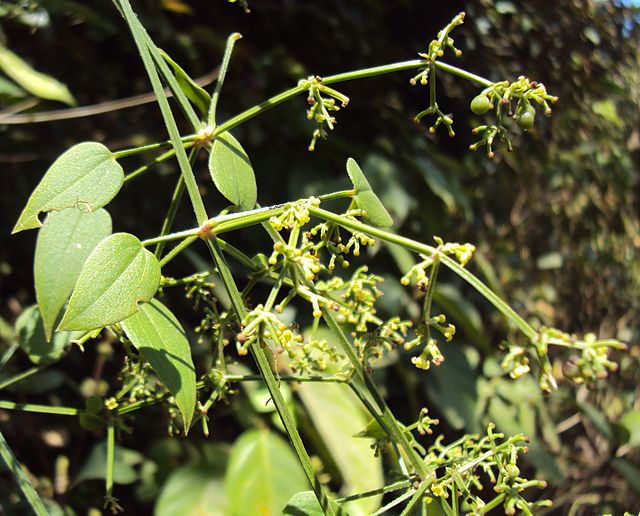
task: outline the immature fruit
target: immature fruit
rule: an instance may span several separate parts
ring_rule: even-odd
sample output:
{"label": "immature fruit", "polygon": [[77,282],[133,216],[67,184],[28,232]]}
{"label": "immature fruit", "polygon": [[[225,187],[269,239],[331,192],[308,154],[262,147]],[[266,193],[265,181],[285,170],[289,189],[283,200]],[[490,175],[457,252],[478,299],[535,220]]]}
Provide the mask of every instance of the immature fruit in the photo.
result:
{"label": "immature fruit", "polygon": [[483,115],[487,113],[491,108],[491,103],[488,97],[483,94],[478,94],[471,102],[470,107],[473,113],[479,115]]}
{"label": "immature fruit", "polygon": [[534,126],[536,113],[534,108],[530,104],[523,109],[521,113],[517,115],[517,122],[520,128],[524,130],[530,129]]}
{"label": "immature fruit", "polygon": [[506,472],[510,479],[514,479],[520,475],[520,471],[518,467],[514,464],[507,464],[505,467]]}
{"label": "immature fruit", "polygon": [[97,414],[103,410],[104,406],[104,402],[102,398],[98,396],[91,396],[86,400],[85,405],[86,411],[91,414]]}

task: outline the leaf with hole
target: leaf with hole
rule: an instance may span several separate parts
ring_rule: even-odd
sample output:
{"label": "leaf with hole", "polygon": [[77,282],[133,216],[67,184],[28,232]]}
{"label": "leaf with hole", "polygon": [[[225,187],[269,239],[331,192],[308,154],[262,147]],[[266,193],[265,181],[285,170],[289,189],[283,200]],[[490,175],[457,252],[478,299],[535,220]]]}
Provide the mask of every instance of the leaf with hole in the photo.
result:
{"label": "leaf with hole", "polygon": [[73,146],[60,156],[50,167],[31,195],[14,228],[12,234],[25,230],[41,227],[42,224],[38,217],[42,212],[57,211],[76,206],[88,212],[94,211],[106,205],[119,191],[123,183],[124,175],[122,167],[113,157],[112,153],[102,144],[94,142],[85,142]]}
{"label": "leaf with hole", "polygon": [[158,300],[154,299],[149,302],[140,304],[138,312],[122,322],[122,327],[132,343],[149,363],[162,382],[174,397],[182,415],[186,434],[191,422],[195,408],[196,398],[196,383],[195,370],[188,341],[183,328],[171,311]]}
{"label": "leaf with hole", "polygon": [[216,187],[224,197],[242,210],[249,210],[255,206],[257,198],[257,187],[254,172],[248,156],[236,138],[226,131],[214,140],[209,161],[209,167],[210,173]]}
{"label": "leaf with hole", "polygon": [[172,67],[178,84],[187,97],[198,109],[202,115],[207,115],[211,100],[211,98],[207,91],[201,87],[185,72],[183,68],[172,59],[165,51],[158,49],[163,59]]}
{"label": "leaf with hole", "polygon": [[0,68],[13,80],[30,93],[40,98],[58,101],[70,105],[75,105],[76,101],[70,92],[67,86],[50,76],[35,70],[26,62],[17,55],[5,47],[0,44]]}
{"label": "leaf with hole", "polygon": [[155,256],[143,247],[141,243],[135,236],[125,233],[116,233],[102,240],[88,257],[80,273],[66,311],[58,329],[63,330],[93,330],[122,321],[138,311],[138,302],[149,301],[157,291],[160,281],[160,266]]}
{"label": "leaf with hole", "polygon": [[346,165],[347,171],[354,188],[354,195],[353,199],[355,206],[359,209],[366,211],[365,221],[375,226],[382,227],[387,227],[393,225],[393,220],[380,200],[373,191],[370,185],[356,161],[352,158],[349,158]]}
{"label": "leaf with hole", "polygon": [[84,263],[97,244],[111,233],[112,225],[110,215],[103,208],[89,214],[78,208],[71,208],[58,212],[53,212],[48,215],[46,223],[38,232],[34,263],[34,275],[36,296],[42,317],[47,340],[51,340],[51,333],[62,308],[70,296]]}
{"label": "leaf with hole", "polygon": [[244,516],[250,514],[279,514],[292,496],[296,493],[308,489],[307,479],[288,443],[276,434],[266,430],[250,430],[241,435],[234,443],[225,477],[225,490],[229,506],[228,516]]}

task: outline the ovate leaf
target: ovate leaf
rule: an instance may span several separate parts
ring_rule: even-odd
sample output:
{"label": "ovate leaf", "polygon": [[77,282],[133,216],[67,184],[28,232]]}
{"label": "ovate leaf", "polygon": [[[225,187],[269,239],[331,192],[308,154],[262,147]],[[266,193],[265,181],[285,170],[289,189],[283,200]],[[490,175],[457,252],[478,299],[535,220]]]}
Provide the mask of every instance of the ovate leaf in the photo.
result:
{"label": "ovate leaf", "polygon": [[173,472],[166,482],[157,501],[154,512],[154,516],[194,515],[227,516],[227,501],[225,496],[222,476],[215,469],[211,464],[203,463],[185,466]]}
{"label": "ovate leaf", "polygon": [[49,342],[45,335],[43,321],[37,305],[33,305],[25,309],[16,321],[16,332],[18,336],[18,342],[21,349],[26,352],[32,362],[37,365],[44,365],[52,363],[61,358],[64,353],[66,346],[70,343],[71,339],[80,336],[75,332],[60,332],[54,335],[54,338]]}
{"label": "ovate leaf", "polygon": [[228,516],[241,516],[263,514],[279,515],[287,503],[294,494],[308,489],[307,479],[288,443],[275,434],[266,430],[252,430],[244,433],[234,443],[225,477],[225,490],[229,507]]}
{"label": "ovate leaf", "polygon": [[149,363],[165,386],[173,395],[183,418],[185,433],[188,429],[194,412],[196,400],[196,385],[195,370],[191,356],[190,347],[183,328],[172,312],[159,301],[155,299],[147,303],[142,303],[136,313],[122,322],[123,329],[133,344]]}
{"label": "ovate leaf", "polygon": [[113,157],[111,153],[104,145],[94,142],[85,142],[74,146],[61,155],[51,166],[31,195],[18,221],[13,229],[12,233],[43,226],[37,216],[42,212],[57,211],[76,206],[88,212],[94,211],[104,206],[117,194],[123,183],[124,174],[122,168]]}
{"label": "ovate leaf", "polygon": [[154,295],[160,283],[160,266],[154,255],[143,247],[141,243],[135,236],[125,233],[116,233],[102,240],[88,257],[80,273],[67,309],[59,326],[60,330],[93,330],[122,321],[138,311],[138,302],[149,301]]}
{"label": "ovate leaf", "polygon": [[364,216],[364,220],[375,226],[384,227],[392,226],[393,222],[391,217],[381,202],[372,189],[364,174],[357,163],[353,158],[349,158],[346,165],[347,171],[354,188],[354,202],[357,208],[366,211],[368,215]]}
{"label": "ovate leaf", "polygon": [[[384,485],[381,457],[376,457],[371,448],[372,440],[355,436],[367,428],[368,418],[363,411],[359,400],[346,385],[317,383],[301,383],[298,392],[316,428],[339,470],[343,479],[343,487],[341,493],[345,495],[376,489]],[[382,496],[373,496],[345,504],[345,508],[352,516],[372,514],[379,507]]]}
{"label": "ovate leaf", "polygon": [[42,73],[35,70],[27,63],[18,56],[5,47],[0,45],[0,68],[12,79],[31,94],[44,99],[59,101],[71,105],[75,105],[76,101],[66,86],[48,75]]}
{"label": "ovate leaf", "polygon": [[217,137],[213,144],[209,161],[209,170],[216,187],[222,195],[242,210],[248,210],[254,208],[257,198],[257,187],[254,173],[248,156],[240,144],[230,133],[226,132]]}
{"label": "ovate leaf", "polygon": [[207,115],[211,99],[211,98],[207,91],[202,88],[185,72],[183,68],[174,61],[167,53],[160,49],[159,50],[160,54],[167,63],[172,67],[178,84],[187,97],[198,109],[203,115]]}
{"label": "ovate leaf", "polygon": [[36,247],[34,265],[35,291],[43,321],[47,340],[51,339],[51,333],[61,310],[71,293],[85,261],[97,244],[112,232],[111,216],[103,209],[88,214],[79,208],[70,208],[62,211],[50,213],[45,226],[39,230]]}

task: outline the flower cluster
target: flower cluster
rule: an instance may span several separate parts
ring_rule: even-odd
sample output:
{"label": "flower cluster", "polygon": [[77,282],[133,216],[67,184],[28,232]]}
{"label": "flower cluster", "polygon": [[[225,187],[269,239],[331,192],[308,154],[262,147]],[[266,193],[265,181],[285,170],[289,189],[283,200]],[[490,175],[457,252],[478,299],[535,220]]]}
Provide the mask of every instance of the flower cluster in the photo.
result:
{"label": "flower cluster", "polygon": [[312,197],[288,204],[284,210],[277,216],[274,216],[269,219],[270,224],[278,231],[282,231],[284,229],[291,230],[294,228],[300,228],[309,222],[310,218],[309,211],[309,207],[318,207],[320,204],[320,199],[312,196]]}
{"label": "flower cluster", "polygon": [[311,152],[314,150],[318,138],[326,139],[328,134],[324,126],[333,131],[336,121],[330,112],[335,112],[347,106],[349,102],[349,98],[336,90],[327,86],[322,83],[322,78],[318,76],[312,76],[307,79],[300,82],[301,85],[306,85],[308,88],[307,102],[310,107],[307,111],[307,119],[317,122],[317,127],[313,133],[311,142],[308,148]]}
{"label": "flower cluster", "polygon": [[[461,507],[464,513],[476,516],[487,513],[501,504],[506,515],[512,515],[519,509],[530,515],[536,508],[551,506],[549,499],[530,502],[523,497],[523,492],[533,488],[546,488],[546,482],[537,480],[530,480],[523,477],[517,464],[520,453],[526,453],[526,440],[521,434],[504,440],[504,434],[494,432],[495,425],[489,424],[486,437],[467,435],[447,446],[442,445],[442,436],[438,437],[435,444],[429,448],[426,459],[428,463],[439,466],[438,470],[445,471],[430,485],[430,493],[427,497],[427,502],[439,497],[442,501],[455,497],[457,506]],[[491,483],[496,496],[486,501],[481,497],[485,489],[482,481],[488,478]]]}
{"label": "flower cluster", "polygon": [[285,264],[293,265],[297,265],[301,267],[304,277],[308,281],[312,281],[316,279],[316,275],[323,269],[318,256],[314,249],[307,247],[303,249],[280,242],[276,242],[273,247],[273,251],[267,262],[272,266],[278,263],[279,256],[282,256]]}

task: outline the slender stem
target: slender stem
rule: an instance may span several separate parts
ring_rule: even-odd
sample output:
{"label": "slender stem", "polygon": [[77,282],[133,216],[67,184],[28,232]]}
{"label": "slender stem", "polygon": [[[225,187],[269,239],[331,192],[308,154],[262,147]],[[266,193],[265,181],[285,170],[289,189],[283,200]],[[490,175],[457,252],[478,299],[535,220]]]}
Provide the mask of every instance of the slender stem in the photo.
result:
{"label": "slender stem", "polygon": [[173,248],[160,260],[159,264],[161,268],[167,264],[174,258],[188,247],[200,238],[196,236],[191,236],[186,238],[181,242]]}
{"label": "slender stem", "polygon": [[10,359],[18,348],[19,348],[19,344],[18,342],[14,342],[11,346],[7,348],[0,359],[0,369],[2,369]]}
{"label": "slender stem", "polygon": [[208,115],[208,125],[213,127],[216,123],[216,114],[217,106],[222,86],[224,82],[229,65],[231,56],[235,42],[242,37],[240,33],[235,32],[228,37],[222,63],[220,67],[215,88],[211,98],[211,102]]}
{"label": "slender stem", "polygon": [[128,0],[120,0],[121,7],[137,46],[154,91],[174,149],[193,207],[198,223],[201,224],[208,219],[204,205],[199,193],[198,186],[191,168],[175,121],[166,97],[157,71],[154,65],[145,37],[145,33],[131,8]]}
{"label": "slender stem", "polygon": [[436,61],[435,66],[436,68],[477,84],[486,87],[492,86],[495,83],[485,78],[462,69],[448,64],[440,61]]}
{"label": "slender stem", "polygon": [[30,368],[11,377],[1,382],[0,383],[0,390],[4,389],[9,386],[30,377],[44,369],[49,366],[48,365],[42,365]]}
{"label": "slender stem", "polygon": [[400,516],[406,516],[410,514],[417,503],[421,501],[426,491],[432,482],[428,481],[423,481],[420,486],[415,492],[407,505],[401,513]]}
{"label": "slender stem", "polygon": [[[312,382],[319,383],[348,383],[348,380],[344,378],[335,376],[324,376],[302,375],[282,375],[277,378],[282,382],[301,383],[308,383]],[[263,377],[260,375],[234,375],[228,374],[224,376],[225,381],[234,382],[257,381],[263,381]]]}
{"label": "slender stem", "polygon": [[415,59],[378,66],[343,73],[322,77],[321,83],[327,85],[354,80],[366,78],[418,68],[424,65],[424,61],[420,59]]}
{"label": "slender stem", "polygon": [[[318,217],[335,223],[347,229],[362,232],[376,238],[428,256],[432,256],[437,250],[433,247],[389,232],[366,224],[349,219],[320,208],[310,207],[309,212]],[[442,254],[440,258],[442,263],[471,285],[490,302],[510,321],[530,339],[534,338],[538,333],[505,302],[475,276],[448,256]]]}
{"label": "slender stem", "polygon": [[105,486],[106,498],[112,498],[113,490],[113,480],[115,456],[115,434],[114,421],[110,420],[107,426],[107,438],[106,461]]}
{"label": "slender stem", "polygon": [[403,502],[407,499],[413,496],[414,491],[409,490],[404,493],[384,506],[379,508],[377,511],[372,514],[372,516],[376,516],[386,514],[388,514],[389,510]]}
{"label": "slender stem", "polygon": [[411,487],[413,482],[410,480],[402,480],[383,487],[368,491],[354,494],[337,499],[336,498],[336,502],[340,504],[360,499],[366,498],[399,490],[404,489]]}
{"label": "slender stem", "polygon": [[[185,185],[183,176],[180,176],[175,187],[169,207],[162,226],[160,235],[166,235],[170,230],[173,224],[177,210],[183,195]],[[188,156],[190,166],[192,167],[197,157],[199,147],[194,147],[191,151],[189,157]],[[165,246],[165,242],[159,242],[156,247],[154,254],[157,258],[161,257]]]}
{"label": "slender stem", "polygon": [[70,407],[50,406],[25,403],[20,403],[4,400],[0,400],[0,409],[15,410],[27,412],[51,414],[59,415],[76,416],[80,414],[80,409]]}
{"label": "slender stem", "polygon": [[[171,201],[160,232],[160,236],[163,236],[169,233],[172,225],[184,191],[184,181],[183,176],[180,176],[177,181],[171,200]],[[158,243],[154,252],[155,258],[160,258],[166,245],[165,241]]]}
{"label": "slender stem", "polygon": [[355,190],[351,189],[352,190],[344,190],[331,193],[318,196],[322,202],[327,201],[344,198],[353,197]]}
{"label": "slender stem", "polygon": [[162,148],[171,146],[171,142],[169,141],[156,142],[158,143],[149,144],[132,148],[114,152],[112,153],[112,157],[117,160],[119,159],[141,154]]}
{"label": "slender stem", "polygon": [[39,516],[45,516],[49,514],[45,506],[34,487],[31,483],[24,469],[15,456],[1,432],[0,433],[0,456],[15,479],[34,513]]}
{"label": "slender stem", "polygon": [[169,241],[183,239],[189,237],[198,236],[203,234],[203,227],[209,227],[211,231],[217,234],[232,231],[257,224],[269,219],[269,218],[282,212],[285,205],[281,204],[268,207],[258,208],[241,212],[226,214],[206,220],[200,227],[181,231],[141,241],[143,246],[148,246]]}
{"label": "slender stem", "polygon": [[[261,376],[262,376],[294,450],[312,488],[321,506],[327,515],[334,516],[335,512],[329,505],[327,496],[324,488],[317,477],[309,456],[300,437],[295,423],[288,409],[264,350],[254,340],[249,347],[256,363]],[[225,261],[221,250],[216,241],[207,240],[207,243],[224,285],[239,320],[243,319],[246,315],[247,311],[233,277]]]}

